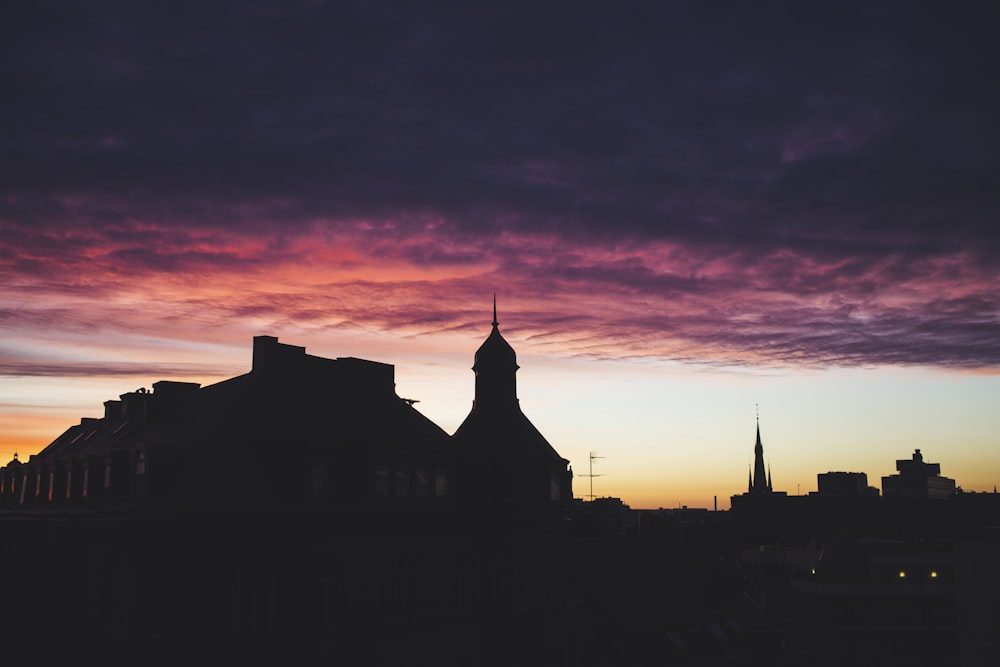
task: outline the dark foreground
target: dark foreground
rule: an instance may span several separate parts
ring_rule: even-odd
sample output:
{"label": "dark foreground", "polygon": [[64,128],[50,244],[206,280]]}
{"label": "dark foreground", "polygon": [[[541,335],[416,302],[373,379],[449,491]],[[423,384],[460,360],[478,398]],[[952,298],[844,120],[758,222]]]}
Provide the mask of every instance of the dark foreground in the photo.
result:
{"label": "dark foreground", "polygon": [[920,597],[825,596],[793,590],[781,576],[761,578],[744,566],[727,538],[724,520],[694,541],[674,530],[645,535],[583,530],[567,521],[557,525],[358,522],[331,516],[112,516],[29,516],[12,514],[1,517],[4,579],[0,624],[4,628],[5,656],[48,665],[60,660],[148,663],[185,660],[201,664],[268,659],[282,662],[347,660],[355,664],[464,665],[793,665],[898,664],[972,667],[990,640],[961,631],[967,622],[957,594]]}

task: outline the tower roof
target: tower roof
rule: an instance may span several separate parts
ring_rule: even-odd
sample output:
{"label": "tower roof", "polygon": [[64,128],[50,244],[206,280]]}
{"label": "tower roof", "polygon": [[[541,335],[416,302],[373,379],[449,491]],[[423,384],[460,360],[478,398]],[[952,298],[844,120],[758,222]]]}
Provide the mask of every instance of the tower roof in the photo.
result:
{"label": "tower roof", "polygon": [[495,367],[508,367],[517,370],[516,354],[513,348],[499,332],[496,310],[496,299],[494,294],[492,330],[487,338],[475,353],[473,370],[477,370],[486,366]]}
{"label": "tower roof", "polygon": [[765,467],[763,455],[763,448],[760,434],[759,417],[758,415],[756,426],[756,440],[754,450],[754,463],[752,479],[752,494],[765,494],[770,493],[770,482],[768,473]]}

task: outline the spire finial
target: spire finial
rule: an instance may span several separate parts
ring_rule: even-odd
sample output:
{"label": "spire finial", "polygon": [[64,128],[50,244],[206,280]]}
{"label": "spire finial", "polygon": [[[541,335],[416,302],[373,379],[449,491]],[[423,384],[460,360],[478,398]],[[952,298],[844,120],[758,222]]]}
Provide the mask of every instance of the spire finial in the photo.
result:
{"label": "spire finial", "polygon": [[496,298],[496,294],[494,291],[493,298],[493,317],[492,326],[497,328],[498,324],[497,317]]}

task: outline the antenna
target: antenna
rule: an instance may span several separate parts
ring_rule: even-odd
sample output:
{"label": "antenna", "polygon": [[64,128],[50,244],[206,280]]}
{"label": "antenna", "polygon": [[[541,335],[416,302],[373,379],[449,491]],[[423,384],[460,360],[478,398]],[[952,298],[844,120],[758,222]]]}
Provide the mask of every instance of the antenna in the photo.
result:
{"label": "antenna", "polygon": [[594,499],[593,488],[593,477],[600,476],[604,475],[593,473],[593,463],[595,459],[602,458],[606,458],[601,456],[597,456],[595,452],[591,451],[589,454],[589,474],[583,476],[590,478],[590,493],[588,497],[591,501]]}

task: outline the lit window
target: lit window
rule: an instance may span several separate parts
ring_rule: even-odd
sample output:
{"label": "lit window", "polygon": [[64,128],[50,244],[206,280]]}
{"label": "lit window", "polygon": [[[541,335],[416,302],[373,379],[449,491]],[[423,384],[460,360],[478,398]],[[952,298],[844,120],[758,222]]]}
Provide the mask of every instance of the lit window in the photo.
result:
{"label": "lit window", "polygon": [[83,472],[82,491],[82,497],[86,499],[88,494],[89,478],[89,468],[84,468]]}
{"label": "lit window", "polygon": [[930,573],[930,578],[933,579],[937,579],[938,577],[938,572],[934,570],[933,569]]}
{"label": "lit window", "polygon": [[907,575],[906,574],[905,570],[900,570],[898,574],[899,579],[905,579]]}
{"label": "lit window", "polygon": [[39,472],[36,476],[36,484],[35,493],[36,497],[40,495],[40,493],[41,473]]}
{"label": "lit window", "polygon": [[816,574],[816,570],[815,568],[811,568],[811,574],[814,575]]}
{"label": "lit window", "polygon": [[47,496],[49,501],[53,500],[54,477],[54,470],[49,475]]}
{"label": "lit window", "polygon": [[67,470],[66,485],[66,495],[65,493],[67,499],[71,498],[72,473],[72,469]]}

